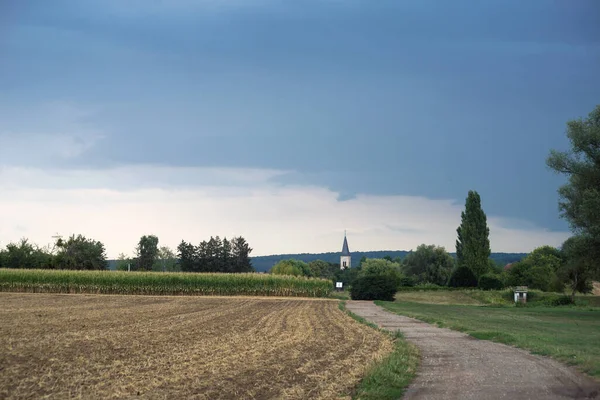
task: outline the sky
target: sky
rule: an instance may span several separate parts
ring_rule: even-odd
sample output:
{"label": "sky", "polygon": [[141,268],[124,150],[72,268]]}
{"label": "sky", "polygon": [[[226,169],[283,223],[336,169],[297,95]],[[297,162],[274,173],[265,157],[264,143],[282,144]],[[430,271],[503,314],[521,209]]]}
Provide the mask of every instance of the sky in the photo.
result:
{"label": "sky", "polygon": [[527,252],[540,245],[559,246],[569,235],[569,225],[559,216],[557,188],[566,180],[545,167],[550,149],[567,150],[566,121],[586,116],[600,101],[600,3],[596,0],[387,1],[335,0],[54,0],[10,1],[0,3],[0,247],[25,237],[45,247],[58,235],[82,234],[105,244],[108,257],[132,253],[141,235],[156,234],[160,244],[174,248],[183,240],[196,244],[213,236],[245,236],[256,255],[340,251],[346,229],[351,250],[412,250],[422,243],[439,245],[454,252],[458,224],[468,191],[477,190],[488,218],[492,252]]}

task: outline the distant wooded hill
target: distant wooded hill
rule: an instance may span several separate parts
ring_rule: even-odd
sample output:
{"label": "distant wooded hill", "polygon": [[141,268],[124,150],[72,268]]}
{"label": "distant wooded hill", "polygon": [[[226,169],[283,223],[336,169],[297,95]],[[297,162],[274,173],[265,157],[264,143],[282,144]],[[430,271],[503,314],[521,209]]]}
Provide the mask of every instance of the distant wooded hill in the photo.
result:
{"label": "distant wooded hill", "polygon": [[[294,259],[301,260],[305,262],[310,262],[316,260],[321,260],[332,263],[339,263],[340,252],[330,252],[328,253],[315,253],[289,254],[262,256],[252,257],[252,264],[256,271],[261,272],[266,272],[280,260],[289,259]],[[388,255],[393,259],[398,257],[402,259],[410,252],[407,251],[392,250],[388,251],[381,251],[351,252],[352,258],[352,265],[356,267],[363,256],[367,258],[382,258]],[[498,264],[503,266],[509,263],[518,261],[525,257],[528,253],[492,253],[491,258]],[[456,253],[450,253],[454,258]]]}
{"label": "distant wooded hill", "polygon": [[[314,253],[286,254],[262,256],[251,257],[252,265],[257,272],[267,272],[279,261],[286,259],[294,259],[301,260],[305,262],[309,262],[317,260],[321,260],[332,263],[339,263],[340,252],[329,252],[327,253]],[[389,251],[381,251],[351,252],[352,258],[352,264],[356,267],[362,257],[371,258],[382,258],[386,256],[393,258],[403,258],[410,252],[406,251],[391,250]],[[518,261],[525,257],[528,253],[492,253],[490,258],[494,260],[499,266]],[[117,260],[108,260],[110,270],[116,269]],[[454,258],[456,253],[450,253]]]}

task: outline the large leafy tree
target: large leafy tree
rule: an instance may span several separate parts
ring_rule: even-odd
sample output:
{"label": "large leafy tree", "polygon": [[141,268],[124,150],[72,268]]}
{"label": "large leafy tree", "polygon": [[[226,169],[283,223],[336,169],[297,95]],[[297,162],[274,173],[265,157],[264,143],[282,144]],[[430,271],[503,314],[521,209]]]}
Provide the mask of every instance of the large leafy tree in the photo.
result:
{"label": "large leafy tree", "polygon": [[571,143],[571,150],[563,152],[552,150],[547,160],[547,164],[553,171],[568,176],[568,182],[559,189],[560,200],[559,207],[563,217],[567,219],[576,233],[585,233],[595,238],[600,238],[600,184],[600,104],[584,119],[571,120],[567,122],[567,136]]}
{"label": "large leafy tree", "polygon": [[564,258],[564,262],[558,272],[559,275],[571,290],[571,300],[573,303],[575,294],[578,291],[584,293],[592,291],[592,280],[594,273],[595,260],[597,260],[597,255],[590,253],[589,249],[593,247],[593,239],[585,235],[576,235],[566,240],[563,244],[561,250]]}
{"label": "large leafy tree", "polygon": [[63,269],[92,270],[103,270],[108,269],[108,265],[106,258],[105,248],[102,242],[87,238],[80,234],[76,236],[72,235],[65,241],[59,239],[56,244],[58,250],[55,259],[55,264],[56,268]]}
{"label": "large leafy tree", "polygon": [[427,245],[423,244],[418,246],[416,250],[408,254],[403,261],[403,270],[406,275],[414,277],[415,281],[419,283],[433,283],[439,285],[446,285],[455,264],[454,260],[451,255],[446,252],[445,248],[433,245]]}
{"label": "large leafy tree", "polygon": [[313,260],[308,265],[311,272],[311,276],[323,278],[328,279],[333,279],[336,272],[340,269],[339,266],[322,260]]}
{"label": "large leafy tree", "polygon": [[457,229],[456,254],[458,267],[466,267],[471,269],[477,278],[478,278],[489,270],[489,259],[491,252],[489,238],[489,229],[487,225],[487,218],[481,206],[481,200],[479,194],[475,191],[469,191],[466,201],[465,209],[461,214],[461,224]]}
{"label": "large leafy tree", "polygon": [[584,119],[576,119],[567,122],[567,136],[570,141],[571,149],[563,152],[552,149],[546,161],[547,165],[557,173],[562,174],[568,177],[568,182],[559,188],[559,208],[562,217],[566,219],[576,235],[583,235],[589,252],[597,257],[600,252],[600,104]]}
{"label": "large leafy tree", "polygon": [[562,291],[563,285],[558,277],[558,272],[561,268],[563,264],[563,255],[560,250],[550,246],[542,246],[535,249],[522,260],[516,263],[508,270],[507,277],[507,283],[512,286],[523,285],[527,286],[533,289],[537,289],[545,291]]}
{"label": "large leafy tree", "polygon": [[179,267],[177,263],[177,259],[175,253],[167,246],[159,247],[157,257],[155,262],[153,266],[153,270],[156,271],[170,272],[179,271]]}
{"label": "large leafy tree", "polygon": [[158,257],[158,244],[159,240],[157,236],[153,235],[145,235],[140,238],[137,248],[137,269],[144,271],[150,271],[155,263]]}

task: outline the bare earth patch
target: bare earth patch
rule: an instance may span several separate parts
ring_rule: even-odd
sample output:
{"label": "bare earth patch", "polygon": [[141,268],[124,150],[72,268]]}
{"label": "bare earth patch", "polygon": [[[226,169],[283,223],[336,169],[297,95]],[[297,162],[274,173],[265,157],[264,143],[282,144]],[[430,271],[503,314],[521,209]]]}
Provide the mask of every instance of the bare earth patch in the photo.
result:
{"label": "bare earth patch", "polygon": [[173,398],[200,399],[329,399],[346,398],[371,363],[382,358],[392,350],[391,340],[385,335],[354,321],[338,309],[336,301],[289,299],[239,298],[205,298],[134,296],[23,294],[0,293],[0,398],[12,399],[31,398],[75,398],[98,399],[122,398],[169,399]]}

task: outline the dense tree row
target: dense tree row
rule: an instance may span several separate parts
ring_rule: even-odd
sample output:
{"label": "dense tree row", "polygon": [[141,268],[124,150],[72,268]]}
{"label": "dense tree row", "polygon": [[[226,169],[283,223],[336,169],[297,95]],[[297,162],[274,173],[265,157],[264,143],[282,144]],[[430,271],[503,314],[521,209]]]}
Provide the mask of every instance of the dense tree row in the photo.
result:
{"label": "dense tree row", "polygon": [[43,248],[29,242],[28,239],[22,239],[17,243],[9,243],[4,250],[0,250],[0,268],[50,269],[73,269],[98,270],[107,269],[108,267],[104,245],[100,242],[85,237],[81,235],[73,235],[66,240],[58,239],[53,249]]}
{"label": "dense tree row", "polygon": [[[225,238],[221,240],[218,236],[195,246],[182,241],[177,250],[180,254],[176,255],[168,246],[159,246],[159,238],[154,235],[144,235],[140,239],[134,251],[134,256],[131,257],[121,253],[117,261],[116,269],[120,270],[143,271],[163,271],[210,272],[251,272],[253,269],[249,255],[252,250],[243,237],[236,237],[231,240]],[[96,270],[104,270],[109,268],[103,243],[80,235],[73,235],[66,240],[58,239],[52,248],[42,248],[24,239],[17,243],[9,243],[4,250],[0,250],[0,268],[53,269]]]}
{"label": "dense tree row", "polygon": [[202,241],[199,245],[195,246],[193,244],[182,241],[177,248],[181,270],[185,272],[250,272],[254,271],[250,258],[251,249],[246,241],[243,237],[235,237],[230,240],[226,238],[221,239],[217,236],[207,241]]}

